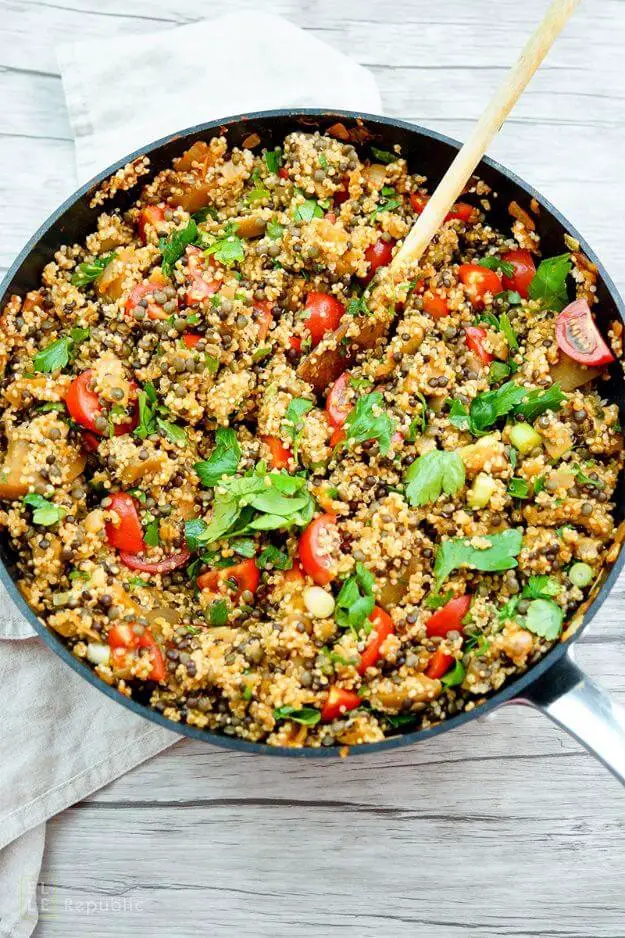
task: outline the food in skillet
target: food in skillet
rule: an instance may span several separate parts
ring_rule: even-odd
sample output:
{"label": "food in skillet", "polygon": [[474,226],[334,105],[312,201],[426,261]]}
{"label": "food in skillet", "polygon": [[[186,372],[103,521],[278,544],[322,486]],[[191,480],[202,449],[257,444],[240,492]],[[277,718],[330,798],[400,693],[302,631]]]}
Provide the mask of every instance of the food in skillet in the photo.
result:
{"label": "food in skillet", "polygon": [[[170,719],[273,745],[318,746],[371,742],[410,727],[428,726],[468,708],[537,661],[560,638],[614,550],[613,492],[624,459],[617,409],[602,399],[602,380],[615,355],[594,324],[595,271],[572,242],[559,257],[542,258],[532,216],[513,203],[511,233],[490,227],[488,187],[478,181],[453,209],[417,269],[395,284],[384,270],[428,198],[424,178],[410,173],[399,152],[364,151],[326,135],[294,133],[275,149],[228,149],[224,138],[196,144],[145,187],[138,202],[125,215],[104,212],[85,244],[62,248],[44,270],[40,290],[8,302],[2,318],[2,413],[1,522],[15,550],[21,591],[37,614],[110,684],[145,701]],[[619,355],[621,337],[615,326],[609,340]]]}

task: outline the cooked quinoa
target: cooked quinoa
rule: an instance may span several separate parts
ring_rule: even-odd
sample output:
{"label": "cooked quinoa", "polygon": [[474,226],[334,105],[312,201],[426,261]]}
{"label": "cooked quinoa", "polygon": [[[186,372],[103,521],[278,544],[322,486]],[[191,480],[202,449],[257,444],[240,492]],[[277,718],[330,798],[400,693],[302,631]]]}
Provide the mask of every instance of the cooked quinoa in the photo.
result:
{"label": "cooked quinoa", "polygon": [[[478,181],[455,207],[419,264],[396,275],[387,266],[427,200],[426,179],[409,171],[401,153],[357,148],[329,135],[293,133],[277,148],[229,148],[225,137],[199,142],[148,183],[128,212],[103,211],[86,243],[62,247],[45,267],[38,291],[10,298],[2,315],[2,453],[0,522],[14,550],[19,587],[33,611],[107,682],[175,721],[276,746],[356,745],[434,723],[473,707],[540,659],[563,635],[617,549],[612,497],[624,457],[617,407],[603,400],[602,384],[612,353],[593,328],[596,271],[571,242],[557,259],[544,259],[530,206],[511,205],[510,231],[496,231],[487,220],[493,193]],[[602,343],[591,362],[583,345],[587,332]],[[129,185],[144,185],[145,161],[133,169]],[[620,329],[608,337],[620,356]],[[126,188],[120,172],[112,189]]]}

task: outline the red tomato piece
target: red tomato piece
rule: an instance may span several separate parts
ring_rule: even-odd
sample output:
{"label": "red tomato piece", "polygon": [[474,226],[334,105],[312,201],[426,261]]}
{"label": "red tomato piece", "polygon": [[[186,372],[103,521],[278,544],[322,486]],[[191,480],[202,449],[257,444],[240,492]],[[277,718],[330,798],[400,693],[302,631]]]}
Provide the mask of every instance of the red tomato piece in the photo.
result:
{"label": "red tomato piece", "polygon": [[536,268],[531,253],[523,249],[515,249],[506,253],[502,256],[502,260],[510,264],[515,268],[512,276],[502,275],[503,288],[510,290],[517,291],[521,297],[527,298],[529,293],[529,286],[536,272]]}
{"label": "red tomato piece", "polygon": [[108,636],[108,643],[111,648],[119,648],[132,649],[137,647],[139,643],[139,636],[133,630],[132,623],[116,623],[110,630]]}
{"label": "red tomato piece", "polygon": [[281,167],[278,171],[278,176],[283,179],[288,179],[289,177],[288,171],[285,167]]}
{"label": "red tomato piece", "polygon": [[380,657],[380,648],[385,639],[390,635],[394,633],[394,623],[388,614],[380,606],[375,606],[369,618],[369,620],[373,625],[376,634],[370,640],[367,646],[360,656],[360,663],[358,669],[359,674],[363,675],[369,667],[373,667]]}
{"label": "red tomato piece", "polygon": [[350,197],[349,188],[349,176],[344,176],[341,181],[341,187],[334,192],[333,199],[336,205],[340,205],[347,201]]}
{"label": "red tomato piece", "polygon": [[236,583],[236,591],[232,596],[234,602],[238,600],[242,592],[247,591],[255,593],[260,581],[260,572],[253,558],[232,566],[210,570],[198,576],[197,581],[199,589],[206,589],[216,593],[229,579]]}
{"label": "red tomato piece", "polygon": [[392,261],[392,251],[393,247],[396,242],[394,240],[386,241],[381,238],[378,241],[368,247],[365,251],[365,258],[369,263],[369,270],[366,276],[362,278],[364,282],[369,282],[372,278],[379,267],[387,266]]}
{"label": "red tomato piece", "polygon": [[96,452],[98,449],[100,442],[101,442],[97,435],[88,431],[82,434],[82,444],[84,449],[89,452]]}
{"label": "red tomato piece", "polygon": [[298,547],[299,557],[305,571],[317,585],[326,585],[335,578],[333,559],[331,554],[324,548],[324,541],[333,540],[332,535],[337,531],[336,516],[329,514],[323,514],[311,522],[300,537]]}
{"label": "red tomato piece", "polygon": [[65,403],[72,419],[86,429],[95,434],[100,435],[96,429],[94,421],[101,411],[101,405],[97,394],[88,387],[93,374],[92,370],[88,369],[73,380],[65,396]]}
{"label": "red tomato piece", "polygon": [[471,326],[465,327],[465,340],[469,349],[474,352],[485,365],[489,364],[493,359],[493,355],[484,347],[484,342],[487,338],[487,330],[481,327]]}
{"label": "red tomato piece", "polygon": [[332,295],[314,291],[308,294],[305,305],[306,318],[304,324],[312,339],[312,347],[316,346],[327,332],[334,331],[338,326],[344,311],[343,305]]}
{"label": "red tomato piece", "polygon": [[[456,219],[468,223],[476,221],[478,213],[476,208],[468,203],[458,202],[453,205],[451,210],[446,215],[444,221]],[[430,198],[431,197],[417,193],[413,193],[410,197],[411,205],[415,213],[421,214]]]}
{"label": "red tomato piece", "polygon": [[460,265],[458,272],[460,280],[466,287],[466,293],[474,308],[481,309],[484,305],[484,297],[487,292],[494,295],[502,291],[503,287],[500,277],[496,272],[478,264],[469,263]]}
{"label": "red tomato piece", "polygon": [[152,670],[146,679],[158,682],[164,680],[166,672],[164,659],[161,649],[148,628],[139,638],[139,648],[143,648],[148,649],[149,654],[152,664]]}
{"label": "red tomato piece", "polygon": [[194,306],[217,292],[221,285],[221,281],[215,279],[209,280],[205,279],[203,275],[206,269],[204,256],[201,250],[194,246],[188,246],[186,253],[187,260],[186,271],[186,277],[190,283],[186,290],[185,299],[186,306]]}
{"label": "red tomato piece", "polygon": [[141,558],[131,553],[120,551],[119,558],[127,567],[144,572],[157,574],[170,572],[179,568],[187,564],[192,554],[186,549],[179,552],[174,553],[158,561],[149,561]]}
{"label": "red tomato piece", "polygon": [[330,438],[330,446],[334,448],[336,446],[342,443],[346,439],[346,435],[345,430],[341,427],[336,427],[333,432]]}
{"label": "red tomato piece", "polygon": [[195,348],[200,340],[203,339],[201,335],[197,333],[185,333],[182,337],[184,345],[188,348],[191,349]]}
{"label": "red tomato piece", "polygon": [[426,628],[428,637],[436,636],[445,637],[447,633],[454,630],[462,633],[462,620],[469,610],[472,596],[466,594],[452,599],[441,608],[434,612],[426,624]]}
{"label": "red tomato piece", "polygon": [[272,310],[274,304],[266,300],[254,301],[253,308],[256,321],[258,325],[258,338],[259,342],[263,342],[267,336],[273,323],[273,317]]}
{"label": "red tomato piece", "polygon": [[111,521],[107,522],[105,526],[106,533],[109,544],[113,547],[130,554],[139,553],[145,549],[143,533],[134,498],[125,492],[117,492],[110,496],[111,503],[110,509],[116,513],[119,518],[119,523],[115,524]]}
{"label": "red tomato piece", "polygon": [[277,469],[288,468],[291,459],[293,458],[291,450],[284,446],[280,439],[274,436],[263,435],[259,438],[268,446],[271,454],[271,462],[272,468]]}
{"label": "red tomato piece", "polygon": [[143,208],[139,215],[137,223],[138,231],[144,244],[147,243],[147,238],[146,227],[148,224],[156,228],[165,220],[165,208],[155,205],[148,205]]}
{"label": "red tomato piece", "polygon": [[[102,436],[106,434],[96,428],[95,420],[103,409],[96,393],[89,386],[94,371],[88,369],[72,381],[64,399],[70,415],[74,421],[97,436]],[[118,436],[131,431],[138,425],[138,408],[136,398],[132,404],[133,410],[127,421],[114,425],[114,434]],[[97,447],[92,439],[85,439],[85,448],[94,451]],[[138,385],[134,381],[129,384],[132,392],[136,392]]]}
{"label": "red tomato piece", "polygon": [[442,318],[448,315],[449,311],[447,301],[445,297],[438,293],[428,290],[423,295],[423,310],[434,319]]}
{"label": "red tomato piece", "polygon": [[293,335],[289,337],[289,343],[291,348],[296,350],[297,352],[301,352],[302,346],[302,339],[298,336]]}
{"label": "red tomato piece", "polygon": [[[128,315],[134,315],[134,312],[143,298],[153,296],[154,292],[162,288],[154,281],[145,280],[134,287],[131,291],[126,301],[125,310]],[[154,301],[149,301],[146,308],[148,317],[153,320],[162,320],[167,318],[169,314],[165,312],[162,306]]]}
{"label": "red tomato piece", "polygon": [[438,648],[431,657],[425,672],[427,676],[434,679],[441,678],[449,669],[453,664],[455,660],[453,656],[446,653]]}
{"label": "red tomato piece", "polygon": [[344,713],[353,709],[359,706],[361,702],[361,698],[354,692],[338,687],[334,685],[330,688],[328,696],[321,712],[321,721],[327,723],[339,717]]}
{"label": "red tomato piece", "polygon": [[571,358],[580,363],[589,366],[598,366],[608,364],[616,360],[599,332],[593,318],[588,302],[584,299],[577,299],[571,303],[559,313],[556,323],[556,332],[557,344],[562,351]]}
{"label": "red tomato piece", "polygon": [[348,415],[353,408],[353,404],[349,400],[349,374],[345,371],[333,384],[327,396],[325,408],[330,423],[335,427],[341,427],[345,422]]}

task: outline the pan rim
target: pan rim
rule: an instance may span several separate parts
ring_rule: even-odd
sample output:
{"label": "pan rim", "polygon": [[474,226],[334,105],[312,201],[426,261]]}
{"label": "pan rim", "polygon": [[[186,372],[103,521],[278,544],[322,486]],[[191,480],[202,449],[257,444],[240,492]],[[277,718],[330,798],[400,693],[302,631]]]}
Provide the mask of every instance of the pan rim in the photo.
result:
{"label": "pan rim", "polygon": [[[0,558],[0,580],[18,609],[48,646],[78,674],[107,696],[136,714],[176,734],[196,739],[223,748],[258,755],[298,758],[335,758],[348,748],[351,756],[375,753],[405,746],[437,736],[490,713],[502,705],[523,696],[523,691],[540,678],[560,660],[588,627],[610,593],[625,563],[625,550],[621,549],[598,593],[584,615],[583,623],[567,640],[556,645],[537,663],[473,709],[459,714],[431,727],[386,738],[378,742],[348,747],[339,745],[316,748],[276,747],[232,737],[172,721],[150,707],[122,694],[99,678],[87,663],[73,655],[60,638],[47,627],[25,601],[4,563]],[[200,123],[165,136],[121,158],[79,187],[50,214],[21,249],[0,283],[0,306],[4,301],[8,288],[15,274],[42,238],[70,208],[94,190],[115,172],[136,158],[150,154],[168,144],[233,124],[260,119],[310,117],[325,119],[335,117],[354,121],[361,119],[366,122],[403,130],[444,143],[457,150],[462,144],[456,139],[414,123],[361,111],[318,108],[274,109],[240,114]],[[583,237],[561,212],[534,187],[498,161],[486,156],[480,162],[519,187],[549,212],[568,233],[579,241],[581,249],[595,265],[621,319],[625,323],[625,304],[601,261]]]}

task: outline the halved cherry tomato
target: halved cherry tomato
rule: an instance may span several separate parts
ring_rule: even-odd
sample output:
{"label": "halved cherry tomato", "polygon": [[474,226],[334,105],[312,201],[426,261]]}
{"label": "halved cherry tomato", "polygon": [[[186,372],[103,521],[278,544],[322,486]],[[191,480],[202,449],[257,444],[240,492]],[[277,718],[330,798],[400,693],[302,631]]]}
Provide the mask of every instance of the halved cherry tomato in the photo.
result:
{"label": "halved cherry tomato", "polygon": [[349,374],[345,371],[333,384],[327,396],[326,400],[325,409],[331,424],[335,427],[340,427],[344,424],[347,417],[353,408],[353,404],[349,402]]}
{"label": "halved cherry tomato", "polygon": [[346,439],[346,434],[345,430],[341,427],[336,427],[331,435],[329,443],[332,448],[336,447]]}
{"label": "halved cherry tomato", "polygon": [[119,523],[115,524],[111,521],[107,522],[105,526],[106,533],[109,544],[113,547],[130,554],[139,553],[145,549],[143,533],[134,498],[125,492],[117,492],[110,496],[111,503],[110,508],[119,516]]}
{"label": "halved cherry tomato", "polygon": [[457,272],[461,281],[467,287],[466,292],[474,308],[479,309],[484,306],[484,297],[486,293],[497,294],[503,290],[501,279],[495,271],[477,264],[461,264]]}
{"label": "halved cherry tomato", "polygon": [[166,573],[178,569],[188,563],[192,553],[185,549],[179,552],[174,553],[158,561],[148,561],[134,554],[123,551],[120,551],[119,558],[127,567],[144,572],[159,574],[160,573]]}
{"label": "halved cherry tomato", "polygon": [[300,537],[298,549],[300,560],[305,571],[317,585],[326,585],[335,578],[334,565],[332,555],[324,549],[323,542],[333,539],[333,534],[337,531],[336,516],[329,514],[323,514],[311,522]]}
{"label": "halved cherry tomato", "polygon": [[594,321],[588,302],[584,299],[577,299],[571,303],[559,313],[556,323],[556,337],[559,348],[569,357],[582,364],[590,366],[598,366],[608,364],[615,360],[614,356],[600,334]]}
{"label": "halved cherry tomato", "polygon": [[[151,296],[162,288],[156,282],[145,280],[132,289],[126,301],[125,310],[128,315],[133,315],[135,310],[139,305],[141,300],[145,297]],[[146,308],[148,317],[153,320],[162,320],[167,318],[169,314],[164,311],[163,306],[153,301],[149,301]]]}
{"label": "halved cherry tomato", "polygon": [[369,282],[372,278],[379,267],[387,266],[392,261],[392,251],[395,241],[386,241],[381,238],[378,241],[368,247],[364,252],[365,258],[369,263],[369,269],[367,274],[363,279],[364,282]]}
{"label": "halved cherry tomato", "polygon": [[[445,221],[456,219],[469,223],[477,220],[478,212],[476,208],[468,203],[459,202],[454,204],[445,217]],[[411,206],[418,215],[423,211],[430,197],[422,195],[418,193],[413,193],[410,197]]]}
{"label": "halved cherry tomato", "polygon": [[449,669],[453,664],[455,660],[453,656],[446,653],[440,649],[437,649],[432,656],[424,673],[429,677],[434,679],[441,678]]}
{"label": "halved cherry tomato", "polygon": [[311,337],[313,347],[317,345],[326,333],[335,330],[338,326],[344,311],[344,307],[333,295],[314,291],[308,294],[305,305],[306,318],[304,320],[304,324]]}
{"label": "halved cherry tomato", "polygon": [[288,179],[289,177],[288,171],[285,167],[281,167],[278,171],[278,176],[283,179]]}
{"label": "halved cherry tomato", "polygon": [[187,306],[197,305],[203,300],[218,292],[222,282],[216,279],[210,280],[205,279],[203,275],[206,269],[202,251],[195,246],[188,246],[186,252],[187,263],[186,268],[186,276],[190,283],[186,290],[185,301]]}
{"label": "halved cherry tomato", "polygon": [[435,319],[443,318],[449,314],[449,310],[446,298],[440,294],[427,289],[423,296],[423,311],[431,316]]}
{"label": "halved cherry tomato", "polygon": [[289,341],[290,347],[294,349],[298,352],[301,352],[302,346],[302,340],[300,336],[293,335],[289,337]]}
{"label": "halved cherry tomato", "polygon": [[203,338],[200,334],[196,333],[185,333],[182,337],[184,345],[188,348],[191,349],[196,347],[199,341]]}
{"label": "halved cherry tomato", "polygon": [[446,603],[443,607],[434,612],[426,624],[426,629],[428,637],[436,636],[445,637],[449,631],[454,631],[462,632],[462,620],[469,610],[472,596],[466,594],[455,598]]}
{"label": "halved cherry tomato", "polygon": [[277,469],[287,468],[292,457],[293,459],[291,450],[284,446],[280,439],[274,436],[263,435],[260,438],[269,448],[271,455],[271,462],[272,468]]}
{"label": "halved cherry tomato", "polygon": [[148,224],[156,228],[165,220],[165,208],[155,205],[147,205],[141,211],[138,218],[137,225],[140,236],[144,244],[147,243],[146,228]]}
{"label": "halved cherry tomato", "polygon": [[474,352],[485,365],[489,364],[493,359],[493,355],[485,348],[483,344],[487,337],[487,332],[484,328],[476,326],[467,326],[465,329],[465,338],[466,344],[470,350]]}
{"label": "halved cherry tomato", "polygon": [[349,189],[349,176],[344,176],[341,181],[341,187],[334,192],[333,199],[336,205],[342,204],[350,198]]}
{"label": "halved cherry tomato", "polygon": [[330,722],[339,717],[344,713],[358,707],[361,703],[361,698],[354,692],[338,687],[334,685],[330,688],[328,696],[321,712],[321,722]]}
{"label": "halved cherry tomato", "polygon": [[536,272],[536,268],[531,253],[523,249],[514,249],[502,255],[502,260],[513,265],[514,271],[511,276],[503,275],[502,282],[505,289],[517,291],[522,298],[527,298],[529,293],[529,286]]}
{"label": "halved cherry tomato", "polygon": [[260,581],[260,573],[254,559],[248,559],[230,567],[216,568],[198,576],[197,581],[199,589],[206,589],[217,593],[221,586],[230,580],[236,583],[236,592],[232,594],[233,601],[238,600],[242,592],[247,591],[254,593]]}
{"label": "halved cherry tomato", "polygon": [[[70,385],[64,398],[68,411],[75,422],[100,437],[105,434],[96,428],[95,420],[102,410],[102,406],[96,393],[89,386],[94,370],[88,369],[75,378]],[[114,432],[117,437],[131,431],[138,425],[138,408],[136,400],[132,404],[133,410],[127,421],[114,425]],[[130,382],[131,391],[136,391],[138,387],[135,382]],[[92,440],[85,444],[87,449],[92,449]]]}
{"label": "halved cherry tomato", "polygon": [[253,308],[258,326],[258,338],[259,342],[264,341],[268,334],[273,321],[272,309],[274,304],[266,300],[254,301]]}
{"label": "halved cherry tomato", "polygon": [[371,638],[367,646],[360,656],[360,663],[358,669],[359,674],[363,675],[369,667],[373,667],[380,657],[380,648],[385,639],[390,635],[394,633],[394,623],[388,614],[380,606],[375,606],[368,620],[373,624],[376,635]]}

